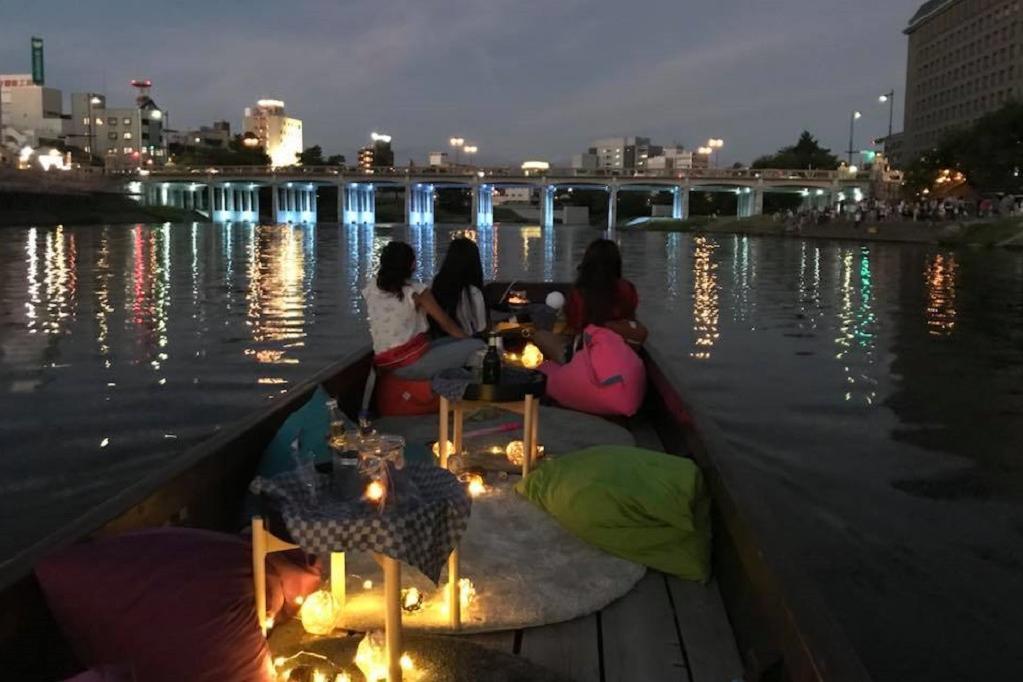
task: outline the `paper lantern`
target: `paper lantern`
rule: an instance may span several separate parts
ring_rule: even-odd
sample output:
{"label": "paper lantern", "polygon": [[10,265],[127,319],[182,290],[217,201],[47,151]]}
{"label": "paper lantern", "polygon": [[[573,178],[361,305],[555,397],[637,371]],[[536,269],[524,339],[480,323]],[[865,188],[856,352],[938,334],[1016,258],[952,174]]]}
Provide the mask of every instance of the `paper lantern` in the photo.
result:
{"label": "paper lantern", "polygon": [[545,302],[547,306],[555,310],[560,310],[565,304],[565,295],[557,291],[552,291],[547,296]]}
{"label": "paper lantern", "polygon": [[367,633],[358,646],[354,662],[368,682],[376,682],[380,680],[386,680],[388,676],[388,666],[386,652],[386,641],[383,631],[375,630]]}
{"label": "paper lantern", "polygon": [[[455,450],[454,445],[449,439],[447,442],[447,448],[446,448],[448,457],[455,454]],[[440,457],[440,451],[439,442],[433,443],[432,449],[434,456],[438,458]]]}
{"label": "paper lantern", "polygon": [[520,440],[513,440],[506,445],[505,453],[508,460],[513,464],[517,466],[522,466],[524,459],[524,443]]}
{"label": "paper lantern", "polygon": [[342,616],[342,606],[329,590],[321,589],[309,595],[303,602],[299,612],[299,618],[305,631],[310,634],[321,635],[328,635],[335,629]]}
{"label": "paper lantern", "polygon": [[523,367],[530,369],[534,369],[538,368],[545,358],[539,348],[534,343],[528,343],[523,350],[521,359]]}
{"label": "paper lantern", "polygon": [[412,587],[401,592],[401,597],[402,609],[408,613],[413,613],[421,610],[423,603],[423,595],[417,588]]}

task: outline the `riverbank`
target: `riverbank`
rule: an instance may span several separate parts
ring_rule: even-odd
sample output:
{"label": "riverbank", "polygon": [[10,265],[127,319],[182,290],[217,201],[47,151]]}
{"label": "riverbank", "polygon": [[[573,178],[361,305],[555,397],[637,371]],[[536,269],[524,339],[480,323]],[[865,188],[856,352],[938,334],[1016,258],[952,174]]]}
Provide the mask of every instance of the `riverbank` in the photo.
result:
{"label": "riverbank", "polygon": [[144,207],[123,194],[103,193],[77,193],[61,194],[20,191],[0,191],[0,227],[20,226],[81,225],[207,221],[206,217],[192,211],[169,207]]}
{"label": "riverbank", "polygon": [[656,218],[642,224],[642,228],[651,231],[721,234],[741,234],[766,236],[919,243],[951,246],[1014,247],[1023,248],[1023,218],[1011,218],[940,223],[906,221],[874,223],[866,222],[858,226],[849,221],[834,221],[820,225],[808,225],[798,232],[770,216],[758,216],[750,218],[713,218],[706,215],[683,220]]}

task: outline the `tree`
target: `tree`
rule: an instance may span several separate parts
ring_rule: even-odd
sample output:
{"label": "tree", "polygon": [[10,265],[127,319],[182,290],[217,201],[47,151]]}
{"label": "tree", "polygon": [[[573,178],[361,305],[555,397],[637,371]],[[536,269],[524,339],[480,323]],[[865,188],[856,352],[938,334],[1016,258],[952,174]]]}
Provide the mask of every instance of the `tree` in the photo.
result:
{"label": "tree", "polygon": [[318,145],[307,148],[301,152],[296,154],[297,161],[300,165],[309,166],[321,166],[325,164],[322,153],[322,148]]}
{"label": "tree", "polygon": [[263,148],[246,146],[241,135],[236,135],[228,144],[227,148],[170,144],[168,151],[174,163],[187,166],[245,165],[265,166],[270,164],[270,159]]}
{"label": "tree", "polygon": [[775,154],[760,157],[754,161],[751,167],[755,169],[762,168],[791,169],[813,169],[832,170],[839,166],[839,160],[829,149],[821,147],[816,139],[807,131],[803,131],[799,139],[795,145],[783,148]]}
{"label": "tree", "polygon": [[326,165],[331,166],[344,166],[346,162],[345,156],[340,154],[330,155],[326,160]]}

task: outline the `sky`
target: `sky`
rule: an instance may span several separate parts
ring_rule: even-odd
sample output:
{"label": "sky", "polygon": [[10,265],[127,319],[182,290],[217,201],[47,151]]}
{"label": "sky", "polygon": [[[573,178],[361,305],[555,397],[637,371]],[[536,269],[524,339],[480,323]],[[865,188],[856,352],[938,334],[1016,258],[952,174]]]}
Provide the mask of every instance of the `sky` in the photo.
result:
{"label": "sky", "polygon": [[905,25],[921,0],[613,0],[239,0],[151,2],[113,0],[0,0],[0,73],[30,73],[30,36],[45,38],[47,85],[64,90],[66,106],[70,91],[104,91],[112,104],[127,104],[134,95],[128,84],[134,78],[152,79],[154,100],[167,111],[171,127],[182,130],[225,118],[239,131],[244,108],[260,98],[283,99],[289,114],[303,120],[305,143],[352,159],[374,130],[392,135],[397,164],[425,162],[428,151],[446,150],[449,137],[460,136],[477,145],[480,164],[506,164],[534,158],[562,163],[600,137],[630,135],[649,136],[655,144],[680,143],[694,149],[713,137],[725,140],[720,163],[744,162],[792,143],[805,128],[838,154],[848,147],[850,112],[861,110],[854,147],[861,150],[888,131],[888,107],[876,100],[883,91],[896,90],[895,130],[901,129],[906,53]]}

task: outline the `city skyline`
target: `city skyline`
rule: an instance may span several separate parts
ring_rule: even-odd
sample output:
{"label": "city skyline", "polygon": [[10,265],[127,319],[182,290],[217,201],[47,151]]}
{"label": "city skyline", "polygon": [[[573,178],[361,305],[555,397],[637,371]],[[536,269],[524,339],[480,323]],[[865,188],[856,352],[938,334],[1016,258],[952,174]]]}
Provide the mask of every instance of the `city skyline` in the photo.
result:
{"label": "city skyline", "polygon": [[824,0],[807,13],[805,1],[781,0],[768,7],[741,7],[737,0],[728,0],[695,12],[661,1],[594,9],[590,3],[566,2],[550,8],[536,3],[497,2],[480,9],[466,2],[434,3],[429,9],[412,3],[392,3],[386,10],[362,1],[342,7],[320,2],[298,2],[283,15],[273,3],[249,2],[244,14],[191,2],[176,5],[174,16],[121,2],[67,8],[55,26],[52,13],[24,2],[12,3],[0,28],[0,73],[28,72],[30,35],[47,39],[47,84],[71,92],[103,89],[113,103],[130,101],[129,79],[143,77],[154,80],[153,98],[169,112],[171,128],[185,129],[225,118],[240,129],[243,108],[259,97],[279,97],[304,124],[306,143],[351,157],[375,129],[393,134],[398,165],[444,148],[450,135],[461,135],[479,145],[480,163],[509,163],[536,157],[565,162],[599,136],[644,135],[666,145],[678,141],[693,149],[712,137],[725,139],[720,163],[744,162],[792,143],[807,128],[837,153],[847,145],[849,110],[865,112],[857,127],[856,147],[863,148],[887,131],[887,107],[876,104],[878,95],[895,88],[900,124],[906,45],[902,31],[919,2],[867,0],[855,6]]}

